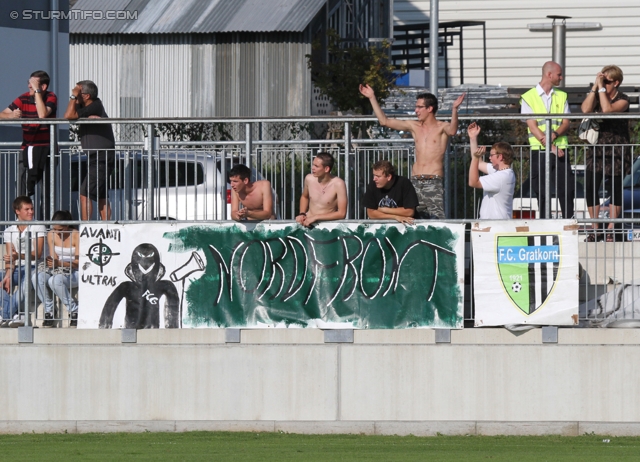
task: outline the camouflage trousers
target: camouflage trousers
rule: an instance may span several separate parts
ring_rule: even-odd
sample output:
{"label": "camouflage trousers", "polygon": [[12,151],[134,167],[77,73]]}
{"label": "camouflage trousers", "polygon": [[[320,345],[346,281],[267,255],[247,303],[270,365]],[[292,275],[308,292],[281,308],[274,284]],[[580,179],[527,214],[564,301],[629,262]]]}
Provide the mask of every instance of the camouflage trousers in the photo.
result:
{"label": "camouflage trousers", "polygon": [[437,175],[418,175],[411,177],[411,181],[417,193],[419,204],[416,210],[416,218],[421,219],[445,219],[443,199],[443,178]]}

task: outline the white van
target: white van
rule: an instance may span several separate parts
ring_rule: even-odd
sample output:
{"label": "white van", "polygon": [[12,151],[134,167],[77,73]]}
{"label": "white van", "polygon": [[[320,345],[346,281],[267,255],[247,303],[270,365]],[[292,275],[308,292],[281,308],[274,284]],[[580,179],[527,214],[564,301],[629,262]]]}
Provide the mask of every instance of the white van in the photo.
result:
{"label": "white van", "polygon": [[[153,161],[153,200],[150,220],[231,220],[231,191],[227,176],[230,169],[242,161],[239,157],[231,158],[215,152],[169,151],[164,150],[157,153]],[[139,151],[116,151],[116,164],[108,179],[108,195],[112,213],[112,220],[148,220],[149,199],[148,177],[149,167],[148,158]],[[87,170],[87,156],[81,153],[70,156],[70,168],[72,213],[76,219],[80,216],[79,195],[80,186]],[[272,187],[274,202],[274,212],[279,220],[279,207],[277,195]],[[251,181],[262,180],[262,175],[253,167]],[[222,176],[222,158],[225,158],[225,180]],[[97,208],[94,204],[93,220],[98,220]]]}
{"label": "white van", "polygon": [[[144,220],[149,218],[148,210],[151,206],[150,218],[154,220],[215,220],[230,219],[230,187],[226,179],[221,176],[222,156],[215,153],[178,151],[172,152],[160,151],[153,160],[152,183],[152,196],[149,195],[149,158],[140,151],[116,151],[116,164],[108,179],[109,200],[112,211],[112,220]],[[79,188],[87,170],[87,157],[82,152],[71,156],[71,198],[73,214],[79,216]],[[226,158],[227,173],[231,167],[232,159]],[[233,158],[233,164],[238,163],[238,158]],[[92,219],[96,219],[96,206]]]}

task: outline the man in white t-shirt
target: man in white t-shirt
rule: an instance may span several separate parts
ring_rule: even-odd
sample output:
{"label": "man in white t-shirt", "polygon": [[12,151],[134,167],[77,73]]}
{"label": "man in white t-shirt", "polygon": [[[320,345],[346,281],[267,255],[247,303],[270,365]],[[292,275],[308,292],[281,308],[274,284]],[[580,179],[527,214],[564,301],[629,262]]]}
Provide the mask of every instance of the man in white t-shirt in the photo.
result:
{"label": "man in white t-shirt", "polygon": [[[511,219],[513,199],[515,184],[515,175],[511,167],[513,156],[513,150],[507,142],[499,142],[494,144],[491,149],[488,163],[480,160],[485,153],[485,147],[478,147],[477,139],[481,128],[474,122],[468,126],[468,132],[470,139],[471,161],[469,171],[469,186],[483,190],[483,197],[479,215],[480,219]],[[487,174],[480,178],[479,172]]]}
{"label": "man in white t-shirt", "polygon": [[[0,276],[2,280],[2,305],[3,309],[1,327],[18,327],[24,325],[24,304],[26,291],[30,286],[26,277],[26,232],[30,230],[32,239],[31,252],[31,263],[32,271],[34,270],[38,259],[42,256],[44,245],[44,238],[47,231],[45,227],[41,225],[18,224],[7,227],[4,232],[5,253],[3,258],[4,266],[4,271],[0,271]],[[19,222],[25,222],[33,220],[34,210],[32,200],[27,196],[19,196],[13,202],[13,208]],[[21,305],[23,313],[19,315],[18,310]],[[19,289],[14,292],[16,285]]]}

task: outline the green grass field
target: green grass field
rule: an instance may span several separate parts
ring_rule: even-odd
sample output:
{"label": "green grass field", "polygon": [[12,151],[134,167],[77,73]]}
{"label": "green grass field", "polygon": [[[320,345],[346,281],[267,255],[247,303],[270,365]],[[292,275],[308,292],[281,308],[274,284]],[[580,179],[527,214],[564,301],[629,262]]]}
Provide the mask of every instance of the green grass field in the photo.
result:
{"label": "green grass field", "polygon": [[475,436],[459,437],[417,437],[346,435],[302,435],[275,433],[258,433],[192,432],[188,433],[36,434],[0,435],[0,457],[3,461],[12,460],[84,460],[219,460],[286,461],[290,460],[311,461],[341,460],[392,461],[428,460],[433,461],[590,461],[640,460],[640,438],[618,438],[586,435],[579,437],[479,437]]}

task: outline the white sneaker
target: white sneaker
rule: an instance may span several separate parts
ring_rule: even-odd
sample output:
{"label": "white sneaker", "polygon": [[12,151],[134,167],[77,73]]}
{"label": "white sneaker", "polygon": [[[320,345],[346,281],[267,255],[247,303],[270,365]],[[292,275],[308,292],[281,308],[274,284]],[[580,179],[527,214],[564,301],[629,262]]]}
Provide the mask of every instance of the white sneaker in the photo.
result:
{"label": "white sneaker", "polygon": [[9,327],[11,328],[15,328],[24,326],[25,322],[24,321],[24,315],[22,315],[16,314],[13,318],[9,323]]}

